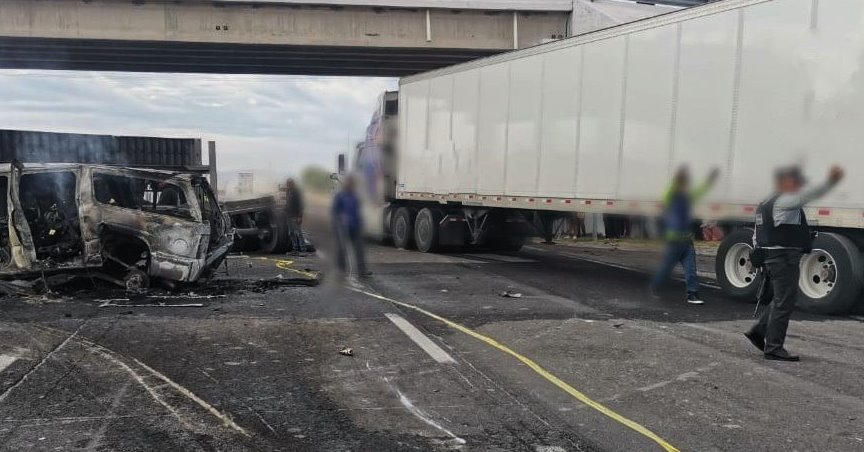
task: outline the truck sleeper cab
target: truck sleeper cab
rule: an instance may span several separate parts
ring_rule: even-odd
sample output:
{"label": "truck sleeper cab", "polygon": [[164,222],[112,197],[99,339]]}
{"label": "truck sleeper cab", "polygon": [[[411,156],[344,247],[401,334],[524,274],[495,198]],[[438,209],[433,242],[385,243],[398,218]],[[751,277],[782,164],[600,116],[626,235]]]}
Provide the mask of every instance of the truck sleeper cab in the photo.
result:
{"label": "truck sleeper cab", "polygon": [[45,274],[87,271],[90,275],[111,281],[132,290],[147,288],[152,278],[169,282],[194,282],[220,264],[233,242],[233,233],[227,218],[222,214],[205,179],[197,175],[165,171],[85,164],[20,164],[14,162],[0,173],[0,190],[6,190],[0,228],[0,277],[21,279]]}

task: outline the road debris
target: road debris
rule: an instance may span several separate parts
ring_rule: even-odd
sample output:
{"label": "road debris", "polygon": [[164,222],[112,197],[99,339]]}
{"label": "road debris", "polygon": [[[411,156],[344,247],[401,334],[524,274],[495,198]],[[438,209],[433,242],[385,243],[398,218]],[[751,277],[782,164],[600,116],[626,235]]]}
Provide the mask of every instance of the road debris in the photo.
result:
{"label": "road debris", "polygon": [[339,354],[346,356],[354,356],[354,354],[353,349],[346,346],[347,347],[343,347],[339,350]]}
{"label": "road debris", "polygon": [[189,292],[188,294],[168,295],[150,295],[145,298],[154,299],[207,299],[224,298],[227,296],[223,294],[209,295],[199,295],[193,292]]}
{"label": "road debris", "polygon": [[7,295],[13,296],[30,293],[34,290],[35,281],[13,280],[9,281],[0,281],[0,293]]}
{"label": "road debris", "polygon": [[508,290],[507,290],[500,293],[499,296],[507,298],[519,298],[523,297],[521,293]]}
{"label": "road debris", "polygon": [[97,307],[103,308],[106,307],[175,307],[180,308],[201,307],[205,307],[205,305],[201,303],[172,304],[165,303],[143,304],[119,304],[112,302],[104,302]]}

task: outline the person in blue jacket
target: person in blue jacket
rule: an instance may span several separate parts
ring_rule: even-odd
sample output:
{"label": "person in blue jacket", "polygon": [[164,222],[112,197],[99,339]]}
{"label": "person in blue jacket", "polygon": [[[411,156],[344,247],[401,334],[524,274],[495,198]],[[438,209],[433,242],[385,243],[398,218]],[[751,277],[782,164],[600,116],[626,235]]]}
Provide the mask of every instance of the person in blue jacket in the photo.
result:
{"label": "person in blue jacket", "polygon": [[699,295],[699,284],[697,275],[695,246],[693,242],[692,223],[692,206],[707,194],[716,181],[719,174],[719,169],[713,169],[705,182],[696,188],[691,190],[690,183],[690,175],[687,167],[680,167],[676,173],[671,184],[664,195],[663,200],[664,211],[663,216],[666,243],[663,257],[650,286],[651,296],[658,297],[657,292],[662,284],[667,281],[677,263],[681,264],[684,271],[687,294],[686,299],[687,303],[695,305],[705,304]]}
{"label": "person in blue jacket", "polygon": [[[360,201],[356,189],[356,183],[354,177],[349,175],[343,181],[340,191],[335,195],[331,210],[332,217],[337,246],[337,266],[343,272],[348,272],[349,267],[357,277],[365,277],[370,275],[366,268],[365,255],[363,240],[363,227],[360,206]],[[349,261],[349,246],[353,252],[353,261]]]}

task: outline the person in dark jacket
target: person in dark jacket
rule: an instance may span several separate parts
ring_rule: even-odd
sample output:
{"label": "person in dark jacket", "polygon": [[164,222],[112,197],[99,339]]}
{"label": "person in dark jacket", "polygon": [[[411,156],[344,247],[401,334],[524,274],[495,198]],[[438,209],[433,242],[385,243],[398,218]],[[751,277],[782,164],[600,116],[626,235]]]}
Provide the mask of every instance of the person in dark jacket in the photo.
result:
{"label": "person in dark jacket", "polygon": [[699,285],[696,266],[696,255],[693,241],[692,222],[692,205],[703,197],[711,189],[719,175],[719,169],[712,170],[707,180],[701,185],[691,191],[689,170],[685,167],[681,167],[676,173],[670,186],[663,197],[664,211],[663,218],[665,229],[665,238],[666,244],[663,258],[650,286],[651,295],[657,298],[657,292],[662,284],[667,281],[677,263],[681,263],[684,271],[687,294],[686,299],[687,303],[695,305],[705,304],[698,294]]}
{"label": "person in dark jacket", "polygon": [[798,361],[799,357],[791,354],[784,348],[784,344],[789,322],[794,309],[799,286],[801,254],[811,252],[812,239],[803,208],[806,204],[823,196],[835,187],[844,177],[843,169],[835,166],[829,172],[827,182],[801,193],[805,180],[799,167],[780,168],[775,174],[775,192],[757,208],[754,246],[764,254],[764,269],[770,285],[771,302],[765,309],[757,322],[745,335],[749,341],[763,352],[766,359],[782,361]]}
{"label": "person in dark jacket", "polygon": [[[343,181],[341,189],[334,198],[331,211],[337,246],[337,264],[339,269],[344,272],[351,270],[356,276],[365,277],[370,275],[366,267],[365,254],[363,240],[363,227],[360,206],[360,200],[356,191],[356,184],[353,176],[347,176]],[[349,259],[349,247],[352,251],[353,261]]]}
{"label": "person in dark jacket", "polygon": [[285,207],[289,238],[292,248],[292,252],[297,254],[306,252],[305,240],[302,229],[303,216],[304,210],[304,202],[302,192],[293,179],[289,178],[286,183],[286,203]]}

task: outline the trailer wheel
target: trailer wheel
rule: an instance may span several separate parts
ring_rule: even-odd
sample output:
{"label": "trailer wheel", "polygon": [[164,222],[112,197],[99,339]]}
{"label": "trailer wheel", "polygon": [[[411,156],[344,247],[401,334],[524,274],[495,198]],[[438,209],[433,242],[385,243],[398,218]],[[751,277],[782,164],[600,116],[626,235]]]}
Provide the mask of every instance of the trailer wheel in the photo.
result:
{"label": "trailer wheel", "polygon": [[386,246],[387,245],[392,245],[393,243],[392,229],[393,225],[393,216],[395,212],[393,208],[389,206],[384,208],[381,214],[382,216],[382,227],[381,244]]}
{"label": "trailer wheel", "polygon": [[406,207],[401,207],[396,210],[391,223],[391,231],[394,244],[397,248],[404,249],[411,249],[414,245],[414,218],[412,210]]}
{"label": "trailer wheel", "polygon": [[263,230],[263,234],[259,240],[260,244],[259,250],[263,253],[268,254],[272,254],[285,253],[288,249],[290,245],[288,239],[287,228],[279,224],[279,218],[277,214],[273,212],[267,212],[262,225],[259,227]]}
{"label": "trailer wheel", "polygon": [[762,273],[752,266],[750,262],[750,254],[753,249],[752,243],[753,231],[749,229],[739,229],[726,236],[719,248],[715,260],[715,272],[718,282],[726,294],[733,298],[755,302],[757,293],[763,277]]}
{"label": "trailer wheel", "polygon": [[424,208],[419,211],[415,220],[415,239],[418,250],[422,252],[431,252],[436,250],[439,246],[439,225],[443,217],[440,211]]}
{"label": "trailer wheel", "polygon": [[848,312],[859,300],[864,283],[862,283],[862,260],[860,250],[852,241],[841,235],[830,233],[820,233],[814,242],[812,251],[801,258],[798,303],[805,310],[825,314],[839,314]]}
{"label": "trailer wheel", "polygon": [[267,254],[274,254],[285,253],[288,249],[288,243],[286,231],[282,228],[277,226],[268,228],[266,234],[260,242],[260,252]]}

